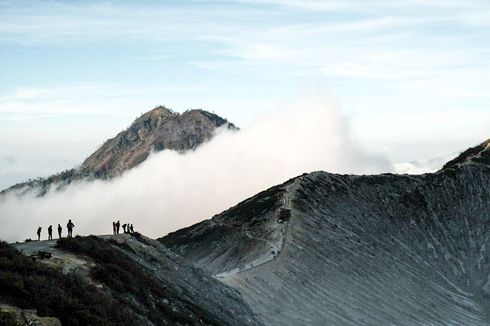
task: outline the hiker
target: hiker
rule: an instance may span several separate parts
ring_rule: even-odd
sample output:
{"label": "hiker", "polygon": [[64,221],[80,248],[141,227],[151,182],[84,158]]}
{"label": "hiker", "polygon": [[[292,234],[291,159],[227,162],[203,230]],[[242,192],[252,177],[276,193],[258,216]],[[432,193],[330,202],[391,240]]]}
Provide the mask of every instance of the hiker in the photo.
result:
{"label": "hiker", "polygon": [[131,234],[134,233],[133,223],[132,225],[131,223],[129,229]]}
{"label": "hiker", "polygon": [[40,241],[40,237],[42,228],[40,227],[38,227],[37,233],[38,237],[38,241]]}
{"label": "hiker", "polygon": [[119,219],[116,223],[116,234],[119,234],[120,230],[120,223]]}
{"label": "hiker", "polygon": [[127,233],[127,224],[126,223],[122,225],[122,226],[124,233]]}
{"label": "hiker", "polygon": [[61,239],[62,235],[62,228],[60,224],[58,224],[58,231],[59,239]]}
{"label": "hiker", "polygon": [[71,220],[70,218],[68,224],[67,222],[68,237],[71,238],[72,236],[72,232],[74,225]]}
{"label": "hiker", "polygon": [[116,222],[113,221],[112,224],[113,222],[113,234],[116,234]]}
{"label": "hiker", "polygon": [[52,230],[53,232],[52,227],[52,226],[51,224],[48,228],[48,240],[52,240]]}

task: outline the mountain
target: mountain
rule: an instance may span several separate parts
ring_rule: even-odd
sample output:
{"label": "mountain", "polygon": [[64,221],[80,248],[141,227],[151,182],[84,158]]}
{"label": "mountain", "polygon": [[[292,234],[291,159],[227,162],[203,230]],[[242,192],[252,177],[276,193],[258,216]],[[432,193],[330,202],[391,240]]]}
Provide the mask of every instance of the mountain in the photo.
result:
{"label": "mountain", "polygon": [[443,167],[443,169],[454,167],[460,167],[466,164],[473,164],[477,163],[486,165],[490,165],[490,139],[489,139],[477,146],[468,149],[459,155],[459,156],[445,164]]}
{"label": "mountain", "polygon": [[90,180],[97,179],[109,179],[117,176],[143,162],[153,151],[158,152],[166,149],[184,152],[195,149],[201,144],[211,139],[218,127],[225,126],[230,129],[238,130],[233,124],[215,114],[202,110],[190,110],[180,114],[162,106],[159,106],[137,118],[128,128],[106,142],[83,162],[80,167],[68,170],[46,178],[40,178],[15,185],[1,192],[4,193],[14,190],[22,194],[28,191],[35,190],[39,195],[43,195],[53,186],[60,189],[74,181],[84,179]]}
{"label": "mountain", "polygon": [[201,110],[191,110],[180,114],[164,107],[159,106],[136,119],[130,127],[105,143],[81,164],[80,170],[85,173],[89,173],[104,178],[114,177],[144,161],[152,151],[159,151],[167,149],[183,152],[194,149],[201,144],[212,138],[216,129],[221,126],[227,124],[230,129],[236,129],[233,124],[229,124],[226,120],[214,114]]}
{"label": "mountain", "polygon": [[0,325],[173,325],[261,325],[256,316],[243,300],[238,292],[188,264],[156,241],[137,234],[123,234],[98,237],[93,236],[49,241],[32,241],[11,246],[0,242]]}
{"label": "mountain", "polygon": [[302,175],[265,191],[212,218],[159,239],[164,245],[216,278],[238,290],[249,305],[266,325],[490,325],[490,250],[490,179],[489,140],[464,152],[435,173],[420,175],[398,175],[388,174],[368,176],[342,175],[320,172]]}

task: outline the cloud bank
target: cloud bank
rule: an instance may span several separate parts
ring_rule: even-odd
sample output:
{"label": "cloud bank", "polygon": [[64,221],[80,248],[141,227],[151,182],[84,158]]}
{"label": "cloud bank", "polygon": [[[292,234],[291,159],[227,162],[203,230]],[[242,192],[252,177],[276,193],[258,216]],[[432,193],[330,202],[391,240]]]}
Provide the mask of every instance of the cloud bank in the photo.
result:
{"label": "cloud bank", "polygon": [[43,226],[43,237],[47,237],[46,230],[50,224],[55,226],[59,223],[64,227],[69,217],[75,222],[75,233],[84,235],[91,234],[104,234],[112,232],[112,221],[117,220],[133,223],[136,230],[152,237],[157,237],[208,218],[267,188],[303,173],[318,170],[340,173],[378,173],[392,170],[392,165],[383,157],[366,152],[351,133],[348,122],[335,106],[321,98],[309,101],[304,101],[286,110],[261,116],[249,127],[238,132],[220,129],[214,138],[194,151],[182,154],[172,151],[155,152],[141,165],[110,181],[81,182],[71,185],[62,192],[51,191],[44,198],[9,196],[0,201],[0,239],[16,241],[34,237],[38,226]]}

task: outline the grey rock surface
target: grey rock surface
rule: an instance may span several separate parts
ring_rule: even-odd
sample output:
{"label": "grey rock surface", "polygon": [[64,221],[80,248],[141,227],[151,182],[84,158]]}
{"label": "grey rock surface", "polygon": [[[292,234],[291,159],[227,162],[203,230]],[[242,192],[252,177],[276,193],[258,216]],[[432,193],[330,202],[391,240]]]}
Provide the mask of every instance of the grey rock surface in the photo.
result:
{"label": "grey rock surface", "polygon": [[[250,305],[267,325],[490,325],[490,229],[490,166],[483,161],[464,154],[465,158],[437,173],[414,176],[403,175],[351,176],[317,172],[299,177],[284,184],[270,189],[209,220],[171,234],[161,239],[162,243],[222,281],[238,289]],[[273,247],[281,249],[266,262],[258,258]],[[290,218],[279,224],[281,209],[290,209]],[[474,155],[481,157],[483,152],[479,149]],[[260,207],[253,211],[245,207]]]}

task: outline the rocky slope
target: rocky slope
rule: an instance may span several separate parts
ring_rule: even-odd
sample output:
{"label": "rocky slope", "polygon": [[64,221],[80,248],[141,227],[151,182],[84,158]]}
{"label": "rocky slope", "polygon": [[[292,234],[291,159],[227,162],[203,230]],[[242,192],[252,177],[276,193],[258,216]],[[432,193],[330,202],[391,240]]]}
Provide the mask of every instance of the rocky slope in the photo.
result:
{"label": "rocky slope", "polygon": [[265,323],[271,325],[490,325],[490,236],[490,165],[488,161],[489,145],[488,141],[457,157],[437,173],[413,176],[403,175],[353,176],[318,172],[301,176],[266,191],[209,220],[168,235],[160,240],[163,244],[204,270],[240,291],[244,298]]}
{"label": "rocky slope", "polygon": [[[122,235],[65,239],[59,242],[54,241],[28,242],[15,245],[16,249],[27,255],[36,254],[40,251],[51,254],[51,258],[37,258],[35,262],[18,260],[14,254],[1,251],[2,257],[1,264],[5,264],[0,272],[0,324],[6,312],[11,312],[9,318],[20,318],[27,310],[37,318],[48,316],[42,325],[59,320],[65,325],[254,325],[261,324],[237,291],[208,276],[201,271],[192,267],[156,241],[139,235],[120,234]],[[50,278],[43,277],[45,273],[64,273]],[[72,287],[82,288],[84,292],[73,292]],[[15,264],[9,264],[9,260],[17,260]],[[67,282],[57,281],[67,277]],[[77,282],[72,285],[72,279]]]}
{"label": "rocky slope", "polygon": [[180,114],[173,111],[163,106],[159,106],[144,114],[133,122],[131,126],[106,142],[83,162],[80,167],[65,171],[46,178],[41,178],[15,185],[1,192],[0,194],[14,190],[20,193],[24,193],[31,190],[38,191],[38,195],[44,195],[52,185],[59,189],[64,187],[74,181],[82,179],[106,179],[115,177],[143,162],[149,156],[152,151],[159,151],[167,149],[183,152],[193,149],[212,138],[216,129],[222,126],[226,126],[230,129],[236,130],[237,128],[226,120],[212,113],[202,110],[190,110]]}
{"label": "rocky slope", "polygon": [[470,148],[454,159],[445,164],[443,168],[444,169],[452,167],[459,167],[466,164],[479,164],[490,165],[490,138],[480,145]]}
{"label": "rocky slope", "polygon": [[[215,129],[228,123],[226,120],[214,114],[201,110],[192,110],[179,114],[164,107],[160,106],[140,116],[128,129],[108,141],[82,163],[81,171],[105,178],[116,176],[144,161],[152,151],[160,151],[166,149],[185,151],[194,149],[199,145],[208,140],[213,136]],[[228,128],[235,128],[232,124],[228,124]]]}

